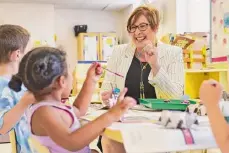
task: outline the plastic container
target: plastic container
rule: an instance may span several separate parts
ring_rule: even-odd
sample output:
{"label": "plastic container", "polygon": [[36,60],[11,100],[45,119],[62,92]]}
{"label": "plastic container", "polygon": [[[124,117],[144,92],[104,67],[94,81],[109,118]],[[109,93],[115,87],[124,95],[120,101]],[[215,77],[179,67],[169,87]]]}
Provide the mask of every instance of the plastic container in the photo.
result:
{"label": "plastic container", "polygon": [[192,100],[186,100],[188,101],[181,100],[169,99],[171,100],[159,99],[140,99],[140,104],[144,105],[145,106],[154,110],[179,110],[183,111],[186,110],[187,106],[190,104],[196,104],[196,102]]}

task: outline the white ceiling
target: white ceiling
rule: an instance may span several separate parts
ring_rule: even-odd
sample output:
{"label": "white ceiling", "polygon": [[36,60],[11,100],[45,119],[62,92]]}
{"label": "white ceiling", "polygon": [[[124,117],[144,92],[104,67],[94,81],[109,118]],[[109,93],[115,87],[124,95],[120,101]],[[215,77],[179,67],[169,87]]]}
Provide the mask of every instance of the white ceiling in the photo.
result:
{"label": "white ceiling", "polygon": [[72,9],[90,9],[101,10],[116,11],[121,10],[129,6],[130,5],[138,2],[142,0],[0,0],[0,2],[4,2],[23,3],[35,3],[50,4],[54,4],[55,8]]}

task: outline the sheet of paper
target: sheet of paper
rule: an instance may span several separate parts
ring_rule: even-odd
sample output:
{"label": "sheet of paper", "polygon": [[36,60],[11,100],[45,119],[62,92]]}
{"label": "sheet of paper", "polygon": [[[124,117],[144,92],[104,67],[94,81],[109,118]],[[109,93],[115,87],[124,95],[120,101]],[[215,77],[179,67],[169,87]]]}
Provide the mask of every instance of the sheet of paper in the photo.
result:
{"label": "sheet of paper", "polygon": [[216,146],[214,139],[214,138],[211,132],[210,127],[204,128],[206,129],[201,128],[197,130],[192,130],[192,133],[194,138],[195,144],[193,145],[186,145],[184,139],[184,137],[181,131],[182,130],[166,129],[165,129],[157,125],[158,126],[148,124],[144,124],[144,126],[138,125],[134,125],[129,124],[124,127],[120,128],[125,148],[127,153],[138,153],[142,152],[147,153],[156,153],[163,152],[178,151],[194,149],[200,149],[215,148]]}
{"label": "sheet of paper", "polygon": [[96,61],[97,59],[97,45],[98,41],[97,43],[97,38],[96,36],[92,37],[90,37],[86,36],[85,38],[84,36],[84,60],[89,61]]}

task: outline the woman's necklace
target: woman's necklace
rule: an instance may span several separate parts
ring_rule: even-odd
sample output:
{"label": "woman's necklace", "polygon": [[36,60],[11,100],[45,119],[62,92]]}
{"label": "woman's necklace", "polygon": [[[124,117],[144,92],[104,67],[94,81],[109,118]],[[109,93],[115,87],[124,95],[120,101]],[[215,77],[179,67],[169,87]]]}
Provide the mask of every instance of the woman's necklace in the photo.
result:
{"label": "woman's necklace", "polygon": [[145,98],[144,86],[143,77],[143,72],[146,68],[148,64],[149,63],[143,64],[141,61],[140,63],[141,69],[141,73],[140,86],[140,98],[143,99]]}
{"label": "woman's necklace", "polygon": [[146,68],[148,64],[149,63],[144,64],[142,63],[140,59],[141,59],[142,55],[141,52],[136,52],[135,55],[138,60],[139,60],[141,68],[140,84],[140,98],[143,99],[145,98],[144,87],[143,77],[143,73]]}
{"label": "woman's necklace", "polygon": [[136,56],[138,59],[141,58],[142,55],[141,52],[136,52]]}

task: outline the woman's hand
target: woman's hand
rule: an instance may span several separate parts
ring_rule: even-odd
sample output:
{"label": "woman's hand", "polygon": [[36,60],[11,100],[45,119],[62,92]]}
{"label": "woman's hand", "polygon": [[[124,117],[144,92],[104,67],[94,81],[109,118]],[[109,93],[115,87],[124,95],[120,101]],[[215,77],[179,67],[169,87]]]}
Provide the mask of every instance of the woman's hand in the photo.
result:
{"label": "woman's hand", "polygon": [[101,95],[102,102],[107,106],[110,107],[109,100],[111,98],[112,94],[112,90],[108,90],[110,91],[104,91]]}
{"label": "woman's hand", "polygon": [[87,79],[91,80],[96,83],[99,79],[101,76],[103,72],[103,70],[100,63],[98,63],[96,62],[92,64],[88,70],[87,75]]}
{"label": "woman's hand", "polygon": [[213,107],[217,106],[217,105],[219,102],[222,96],[223,90],[222,86],[216,81],[214,80],[207,80],[209,81],[204,81],[201,86],[200,89],[200,98],[203,104],[208,107],[209,106],[213,106]]}
{"label": "woman's hand", "polygon": [[146,62],[151,66],[152,71],[154,75],[156,75],[160,68],[158,61],[158,54],[156,46],[153,45],[151,41],[148,40],[144,42],[145,46],[143,49],[143,50],[145,57]]}

